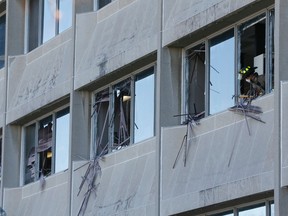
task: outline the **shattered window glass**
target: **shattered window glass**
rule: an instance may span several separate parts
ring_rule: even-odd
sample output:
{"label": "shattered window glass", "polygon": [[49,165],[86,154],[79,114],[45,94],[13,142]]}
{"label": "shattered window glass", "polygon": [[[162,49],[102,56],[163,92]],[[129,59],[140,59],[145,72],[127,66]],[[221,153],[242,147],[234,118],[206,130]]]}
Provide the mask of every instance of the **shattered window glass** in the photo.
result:
{"label": "shattered window glass", "polygon": [[39,158],[39,178],[42,174],[44,176],[48,176],[51,174],[52,170],[52,143],[53,143],[52,139],[53,129],[53,125],[52,116],[49,116],[39,122],[38,137],[38,145],[37,150]]}
{"label": "shattered window glass", "polygon": [[114,107],[113,112],[113,129],[114,127],[113,134],[113,138],[112,151],[115,149],[120,149],[129,145],[130,143],[130,123],[131,101],[131,83],[130,79],[129,79],[120,83],[113,87],[114,92],[113,93],[114,98],[113,99],[113,103]]}
{"label": "shattered window glass", "polygon": [[109,119],[109,99],[110,101],[109,93],[109,89],[100,92],[95,95],[94,111],[93,115],[96,129],[95,127],[94,139],[96,143],[96,147],[97,155],[101,155],[106,154],[108,153],[109,135],[109,130],[108,132],[110,122]]}
{"label": "shattered window glass", "polygon": [[134,142],[138,142],[153,136],[154,134],[154,77],[154,69],[152,68],[136,76],[135,81],[135,95],[134,126]]}
{"label": "shattered window glass", "polygon": [[188,113],[186,114],[195,114],[195,115],[204,111],[205,111],[205,78],[206,80],[205,73],[205,61],[206,63],[205,54],[205,44],[203,43],[188,50],[186,54],[187,61],[188,65],[188,72],[186,75],[186,81],[188,88],[187,87],[188,92],[186,92],[186,95],[188,107]]}
{"label": "shattered window glass", "polygon": [[25,130],[25,184],[27,184],[34,181],[36,176],[37,171],[36,168],[36,142],[35,138],[36,134],[36,125],[34,124],[31,125],[26,127]]}
{"label": "shattered window glass", "polygon": [[264,14],[242,24],[239,29],[240,47],[240,62],[241,70],[239,71],[240,77],[240,95],[256,96],[255,97],[265,94],[265,82],[266,70],[265,66],[266,50],[266,15]]}
{"label": "shattered window glass", "polygon": [[68,169],[69,155],[69,121],[70,119],[69,108],[66,108],[43,119],[24,128],[24,145],[25,150],[24,154],[25,160],[24,164],[25,168],[24,185],[29,183],[50,175],[56,172],[59,172]]}

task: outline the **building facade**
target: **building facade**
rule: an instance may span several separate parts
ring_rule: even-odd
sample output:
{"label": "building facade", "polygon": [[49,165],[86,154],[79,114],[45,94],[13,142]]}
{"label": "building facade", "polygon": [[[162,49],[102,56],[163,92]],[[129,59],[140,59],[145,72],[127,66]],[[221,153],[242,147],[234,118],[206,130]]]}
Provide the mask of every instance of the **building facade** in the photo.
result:
{"label": "building facade", "polygon": [[87,215],[118,216],[127,215],[164,216],[168,215],[219,216],[288,216],[288,153],[288,112],[286,108],[288,103],[288,42],[288,0],[181,0],[1,0],[0,5],[0,123],[1,177],[0,199],[2,208],[9,216],[68,215]]}

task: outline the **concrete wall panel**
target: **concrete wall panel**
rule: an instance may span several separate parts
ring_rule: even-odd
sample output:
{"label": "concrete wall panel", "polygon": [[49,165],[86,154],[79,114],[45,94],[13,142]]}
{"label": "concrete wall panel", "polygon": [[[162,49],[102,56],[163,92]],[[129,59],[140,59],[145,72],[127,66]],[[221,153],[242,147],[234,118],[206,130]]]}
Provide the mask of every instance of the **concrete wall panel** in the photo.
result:
{"label": "concrete wall panel", "polygon": [[14,121],[21,117],[30,113],[64,96],[68,95],[71,89],[73,65],[73,43],[70,39],[72,31],[71,30],[51,40],[45,44],[26,55],[11,57],[9,58],[8,67],[9,72],[8,83],[8,102],[7,123]]}
{"label": "concrete wall panel", "polygon": [[164,46],[201,28],[229,14],[234,12],[242,7],[257,1],[255,0],[236,1],[234,0],[183,0],[179,1],[171,0],[164,0],[164,7],[163,40],[163,46]]}
{"label": "concrete wall panel", "polygon": [[1,69],[0,72],[0,90],[1,94],[0,101],[0,128],[4,126],[5,124],[4,120],[5,104],[5,77],[4,79],[5,74],[5,70],[3,69]]}
{"label": "concrete wall panel", "polygon": [[283,172],[282,177],[282,186],[287,186],[288,184],[288,142],[287,144],[288,136],[288,114],[287,110],[288,104],[288,83],[287,81],[281,83],[281,125],[282,130],[281,135],[283,137],[280,137],[282,145],[282,168]]}
{"label": "concrete wall panel", "polygon": [[[252,119],[247,119],[251,134],[249,135],[245,119],[241,116],[228,111],[202,119],[199,126],[194,126],[192,131],[188,135],[186,166],[184,166],[184,147],[181,152],[174,169],[173,166],[183,138],[186,132],[186,126],[181,126],[168,128],[164,128],[162,132],[163,160],[163,176],[162,180],[163,194],[163,198],[162,215],[169,215],[226,201],[273,189],[273,116],[273,95],[271,94],[258,99],[254,104],[262,107],[264,112],[261,117],[265,124],[259,122]],[[266,107],[261,105],[266,103]]]}
{"label": "concrete wall panel", "polygon": [[68,212],[69,196],[68,172],[63,172],[47,178],[43,189],[41,190],[40,181],[27,185],[21,188],[12,188],[4,190],[4,203],[3,207],[7,213],[7,215],[16,216],[39,216],[39,213],[44,216],[49,216],[53,215],[58,216],[68,216]]}
{"label": "concrete wall panel", "polygon": [[[102,173],[101,177],[96,180],[96,184],[99,183],[99,186],[96,191],[91,194],[85,214],[86,216],[93,215],[120,215],[139,215],[148,216],[155,215],[155,205],[156,193],[155,189],[156,185],[155,164],[156,164],[155,149],[155,138],[133,145],[119,151],[110,154],[104,157],[100,162]],[[84,197],[84,193],[88,190],[86,184],[78,197],[77,195],[82,180],[81,176],[84,176],[87,169],[87,163],[83,162],[75,162],[73,170],[73,192],[72,215],[77,215]]]}
{"label": "concrete wall panel", "polygon": [[118,69],[156,50],[157,48],[157,1],[151,0],[145,0],[123,1],[119,0],[113,2],[100,10],[93,13],[81,14],[77,16],[76,31],[75,87],[76,89],[88,84],[93,81],[102,76]]}

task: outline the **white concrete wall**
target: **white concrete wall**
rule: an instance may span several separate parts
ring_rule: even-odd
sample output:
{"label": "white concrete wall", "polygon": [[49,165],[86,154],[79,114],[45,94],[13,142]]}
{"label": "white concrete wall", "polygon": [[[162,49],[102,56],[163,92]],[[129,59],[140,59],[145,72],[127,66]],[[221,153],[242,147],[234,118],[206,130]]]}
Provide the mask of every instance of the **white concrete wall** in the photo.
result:
{"label": "white concrete wall", "polygon": [[282,166],[281,186],[286,186],[287,188],[288,182],[288,141],[287,143],[288,137],[288,108],[288,82],[286,81],[281,83],[281,109],[282,115],[281,113],[282,119],[281,118],[282,134],[281,140],[282,146],[282,162],[281,166]]}
{"label": "white concrete wall", "polygon": [[4,203],[3,208],[9,216],[52,216],[68,216],[69,200],[69,183],[68,185],[69,176],[67,170],[66,172],[62,172],[46,178],[46,181],[44,189],[41,189],[40,183],[39,181],[32,183],[20,188],[10,188],[4,190]]}
{"label": "white concrete wall", "polygon": [[157,48],[157,8],[158,2],[154,0],[116,0],[111,3],[100,10],[92,13],[81,14],[77,16],[76,29],[76,40],[75,89],[82,87],[102,76],[118,69],[156,50]]}
{"label": "white concrete wall", "polygon": [[231,0],[183,0],[179,1],[171,0],[164,0],[163,38],[163,46],[173,42],[178,39],[183,37],[203,27],[224,17],[229,14],[234,12],[242,7],[247,5],[253,2],[257,2],[257,0],[243,0],[239,1]]}
{"label": "white concrete wall", "polygon": [[8,80],[8,102],[7,123],[14,121],[21,117],[26,115],[70,93],[72,81],[73,63],[73,50],[72,31],[71,29],[54,38],[26,55],[9,57],[8,66],[9,75]]}
{"label": "white concrete wall", "polygon": [[0,69],[0,90],[1,94],[0,101],[0,128],[4,126],[5,125],[4,122],[5,103],[5,77],[4,79],[5,73],[5,69],[3,68],[4,69]]}
{"label": "white concrete wall", "polygon": [[180,147],[183,137],[186,131],[186,126],[182,126],[166,128],[162,130],[163,161],[162,174],[163,172],[162,185],[163,196],[162,203],[162,215],[169,215],[239,198],[262,192],[272,190],[274,185],[273,175],[273,93],[261,98],[253,103],[262,107],[264,112],[260,117],[267,123],[264,124],[248,118],[248,121],[251,132],[251,136],[249,136],[246,124],[244,117],[229,111],[224,112],[201,120],[200,125],[193,127],[193,133],[189,135],[189,139],[186,168],[183,163],[184,149],[181,153],[174,170],[173,165]]}
{"label": "white concrete wall", "polygon": [[[137,144],[132,145],[128,147],[105,156],[100,162],[102,173],[101,177],[96,180],[96,184],[100,183],[96,193],[92,192],[89,201],[85,214],[85,216],[100,215],[104,216],[113,215],[118,216],[122,215],[133,216],[150,216],[155,215],[155,201],[157,192],[155,189],[157,183],[156,179],[155,170],[156,159],[155,152],[155,137]],[[73,184],[73,192],[72,215],[77,215],[84,197],[84,193],[88,190],[86,184],[78,197],[77,195],[82,180],[82,176],[84,176],[88,166],[86,162],[74,162],[73,167],[73,174],[72,178]],[[86,164],[85,167],[81,165]]]}

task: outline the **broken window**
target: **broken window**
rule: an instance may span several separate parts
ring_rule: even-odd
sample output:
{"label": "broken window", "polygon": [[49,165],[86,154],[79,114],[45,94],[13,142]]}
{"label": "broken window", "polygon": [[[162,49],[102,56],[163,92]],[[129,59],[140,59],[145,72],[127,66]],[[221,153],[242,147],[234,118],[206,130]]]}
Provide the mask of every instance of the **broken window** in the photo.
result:
{"label": "broken window", "polygon": [[[203,111],[208,115],[217,113],[225,110],[229,107],[233,106],[236,100],[234,96],[245,98],[251,96],[255,98],[269,92],[273,91],[274,85],[274,10],[267,10],[265,13],[247,21],[240,23],[230,30],[223,33],[215,37],[204,40],[201,44],[186,49],[185,56],[185,63],[186,67],[184,71],[183,80],[185,87],[183,94],[184,101],[183,108],[184,114],[194,115]],[[237,31],[237,42],[233,33]]]}
{"label": "broken window", "polygon": [[272,91],[274,87],[274,18],[274,11],[272,10],[267,13],[263,14],[240,25],[238,32],[239,36],[240,56],[239,63],[240,61],[240,71],[239,69],[240,77],[240,94],[243,95],[253,96],[256,97]]}
{"label": "broken window", "polygon": [[186,108],[186,114],[195,114],[195,115],[204,111],[205,111],[205,85],[206,81],[205,70],[205,61],[206,63],[205,54],[205,44],[203,43],[188,50],[186,54],[186,59],[187,63],[188,73],[186,73],[186,85],[188,86],[187,91],[185,95],[187,102],[185,103],[189,106],[187,107]]}
{"label": "broken window", "polygon": [[130,142],[130,126],[131,100],[131,83],[130,79],[128,79],[114,86],[113,90],[113,107],[114,105],[113,113],[114,122],[113,127],[114,128],[112,136],[113,136],[113,143],[112,150],[127,146]]}
{"label": "broken window", "polygon": [[26,127],[25,130],[25,179],[24,183],[27,184],[31,182],[35,181],[36,178],[35,173],[37,173],[36,168],[36,144],[36,125],[35,123],[31,125]]}
{"label": "broken window", "polygon": [[94,112],[93,114],[94,118],[94,122],[96,122],[95,126],[94,124],[95,130],[94,135],[94,139],[96,143],[96,147],[97,155],[100,155],[108,153],[109,133],[108,129],[111,122],[109,116],[109,112],[110,108],[109,103],[110,105],[109,89],[107,89],[100,92],[95,95]]}
{"label": "broken window", "polygon": [[[240,95],[251,95],[253,94],[262,95],[265,93],[265,70],[266,72],[265,64],[266,30],[266,18],[265,14],[262,15],[242,24],[239,28],[240,48],[240,76]],[[257,92],[251,92],[255,90]]]}
{"label": "broken window", "polygon": [[235,62],[234,58],[235,50],[235,46],[234,33],[233,29],[210,40],[210,54],[209,77],[210,75],[209,84],[209,114],[214,114],[234,105],[234,101],[233,97],[235,90],[235,75],[234,70]]}
{"label": "broken window", "polygon": [[68,168],[69,138],[69,108],[64,109],[64,110],[54,113],[51,115],[24,128],[25,155],[25,172],[24,183],[26,184],[38,180],[42,176],[48,176],[56,172],[62,171]]}
{"label": "broken window", "polygon": [[129,145],[133,142],[138,142],[153,136],[154,134],[154,67],[151,67],[143,72],[131,77],[95,94],[94,100],[93,113],[92,115],[94,120],[94,135],[95,151],[97,155],[103,155],[113,151],[121,149]]}
{"label": "broken window", "polygon": [[27,50],[30,51],[37,47],[42,43],[44,43],[58,34],[62,32],[72,26],[72,0],[26,0],[28,5],[27,18],[28,16],[27,30],[28,36],[27,40],[28,42],[27,46]]}

